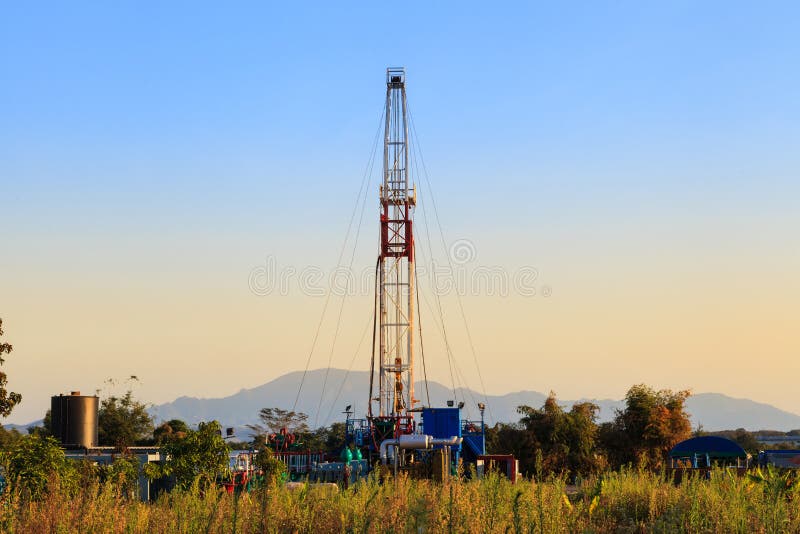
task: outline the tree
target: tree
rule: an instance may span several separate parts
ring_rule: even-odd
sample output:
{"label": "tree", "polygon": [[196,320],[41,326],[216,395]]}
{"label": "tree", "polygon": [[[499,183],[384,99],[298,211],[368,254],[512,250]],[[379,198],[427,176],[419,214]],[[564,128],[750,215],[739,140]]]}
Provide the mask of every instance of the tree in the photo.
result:
{"label": "tree", "polygon": [[258,434],[278,433],[285,428],[288,432],[296,434],[304,433],[308,432],[307,421],[308,417],[305,413],[286,410],[278,408],[262,408],[258,414],[261,424],[247,426]]}
{"label": "tree", "polygon": [[299,441],[309,450],[319,451],[323,451],[336,456],[346,445],[345,441],[346,437],[346,424],[343,422],[334,422],[328,427],[321,427],[313,431],[303,433],[298,436]]}
{"label": "tree", "polygon": [[258,451],[254,460],[254,465],[262,474],[267,485],[271,485],[275,483],[281,475],[286,472],[286,466],[279,460],[275,456],[271,448],[267,446],[263,435],[256,438],[255,442],[255,446]]}
{"label": "tree", "polygon": [[116,487],[122,495],[129,499],[135,499],[139,488],[140,462],[134,455],[120,455],[115,458],[111,464],[97,466],[97,475],[101,483],[110,484]]}
{"label": "tree", "polygon": [[52,480],[57,480],[60,484],[59,490],[74,489],[77,479],[77,474],[74,464],[65,457],[65,453],[56,439],[51,437],[41,437],[37,435],[28,435],[22,437],[15,442],[9,451],[7,469],[9,482],[13,484],[23,497],[34,499],[41,498],[48,490],[48,483]]}
{"label": "tree", "polygon": [[98,416],[98,435],[100,444],[124,448],[132,445],[141,440],[148,438],[153,432],[153,422],[151,417],[147,412],[145,404],[134,399],[130,390],[121,397],[111,396],[102,401]]}
{"label": "tree", "polygon": [[190,429],[186,423],[179,419],[173,419],[163,423],[156,428],[152,434],[156,444],[160,445],[166,441],[176,439],[180,439],[184,438]]}
{"label": "tree", "polygon": [[0,426],[0,450],[5,450],[14,445],[22,436],[22,435],[18,430],[14,429],[8,430]]}
{"label": "tree", "polygon": [[[11,412],[15,406],[21,402],[22,398],[19,393],[7,391],[6,387],[7,383],[7,376],[5,372],[0,371],[0,416],[7,417]],[[0,343],[0,367],[5,361],[2,354],[10,354],[13,349],[12,345],[7,343]],[[2,319],[0,319],[0,336],[3,336],[2,323]]]}
{"label": "tree", "polygon": [[487,428],[486,437],[486,445],[488,454],[513,454],[519,461],[520,471],[527,476],[536,472],[535,453],[539,446],[534,435],[530,432],[520,423],[505,424],[497,422],[494,427]]}
{"label": "tree", "polygon": [[[568,413],[558,404],[555,394],[551,392],[541,409],[535,409],[528,406],[520,406],[517,411],[523,416],[519,423],[531,435],[530,439],[542,453],[542,469],[547,473],[568,473],[572,475],[585,474],[595,471],[599,464],[595,449],[598,428],[595,421],[599,407],[591,402],[575,403]],[[530,469],[531,463],[535,463],[534,450],[528,450],[526,456],[526,466]]]}
{"label": "tree", "polygon": [[600,425],[600,439],[613,464],[617,466],[632,462],[658,468],[665,462],[668,452],[678,443],[688,438],[691,433],[691,426],[688,415],[685,410],[685,401],[691,394],[688,390],[675,392],[667,390],[656,391],[641,383],[630,388],[625,397],[626,406],[624,410],[618,410],[613,422]]}
{"label": "tree", "polygon": [[218,422],[214,421],[209,423],[199,423],[197,431],[189,429],[184,437],[170,440],[165,442],[161,449],[162,455],[166,455],[166,461],[159,465],[155,464],[146,464],[145,469],[146,475],[152,479],[167,476],[175,476],[176,484],[185,488],[191,485],[196,479],[202,487],[207,487],[215,481],[217,477],[225,474],[229,467],[229,448],[221,434],[221,427]]}

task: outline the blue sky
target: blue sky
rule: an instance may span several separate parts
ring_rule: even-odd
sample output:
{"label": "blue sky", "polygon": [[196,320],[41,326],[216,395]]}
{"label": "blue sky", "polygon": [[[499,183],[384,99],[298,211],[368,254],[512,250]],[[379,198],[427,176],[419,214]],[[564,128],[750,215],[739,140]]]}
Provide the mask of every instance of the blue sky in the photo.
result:
{"label": "blue sky", "polygon": [[[27,186],[17,183],[11,193],[49,186],[55,196],[77,194],[89,200],[125,192],[135,204],[141,191],[159,191],[166,202],[205,196],[204,187],[224,178],[264,192],[277,184],[263,177],[268,172],[304,187],[345,184],[354,167],[362,166],[382,97],[379,88],[386,65],[406,65],[412,102],[426,149],[443,155],[443,192],[457,180],[468,182],[476,202],[481,186],[499,175],[510,176],[514,187],[533,192],[542,187],[524,171],[533,170],[540,176],[574,169],[582,172],[578,188],[592,197],[617,185],[638,189],[661,185],[668,196],[687,188],[740,188],[735,172],[743,167],[790,169],[798,127],[796,9],[792,4],[668,2],[658,8],[631,3],[460,5],[416,3],[396,13],[371,2],[359,6],[239,4],[232,8],[189,3],[123,3],[78,5],[4,6],[0,45],[4,67],[1,101],[3,166],[10,175],[25,176]],[[678,170],[675,179],[655,185],[637,174]],[[696,167],[702,165],[725,169],[724,176],[705,175],[698,185]],[[123,172],[134,179],[112,179]]]}
{"label": "blue sky", "polygon": [[[62,318],[64,335],[153,288],[150,308],[209,290],[208,307],[230,310],[230,324],[265,309],[225,303],[226,291],[240,291],[250,269],[270,253],[286,264],[334,264],[383,105],[384,68],[407,67],[409,99],[448,238],[465,237],[477,243],[481,261],[501,266],[535,265],[555,289],[552,302],[509,306],[504,325],[529,317],[580,332],[609,301],[623,305],[616,332],[642,305],[675,309],[711,301],[726,309],[741,307],[745,326],[764,319],[788,326],[796,309],[798,253],[800,140],[799,5],[789,2],[741,2],[407,3],[401,8],[373,2],[360,4],[145,2],[8,4],[0,5],[0,190],[3,236],[0,240],[0,316],[18,348],[9,364],[29,401],[20,418],[42,411],[40,399],[63,387],[64,376],[37,383],[36,368],[64,357],[83,357],[92,335],[44,342],[34,334],[56,327],[40,317]],[[652,363],[594,390],[590,376],[576,382],[553,367],[550,380],[517,381],[509,387],[564,391],[567,396],[620,396],[633,381],[735,393],[789,405],[765,383],[740,388],[735,374],[690,384],[658,375]],[[235,377],[193,378],[174,392],[154,376],[143,393],[156,402],[177,394],[218,395],[263,382],[293,367],[281,362],[241,385]],[[246,335],[269,337],[277,332],[228,329],[223,323],[217,341],[250,365],[263,359],[268,342],[236,345]],[[513,342],[500,357],[511,363],[558,354],[559,339],[543,340],[543,348],[509,329]],[[753,343],[786,366],[797,345],[784,331],[757,330]],[[562,353],[613,363],[620,352],[631,362],[652,340],[635,347],[608,345],[592,354],[594,339]],[[190,350],[166,317],[146,326],[161,329],[159,361]],[[304,347],[311,330],[320,302],[298,300],[278,305],[298,308],[294,327]],[[712,349],[718,359],[736,350],[722,327],[715,338],[687,356],[691,362]],[[121,339],[135,338],[140,308],[133,306],[118,326]],[[104,354],[134,355],[110,340],[87,357],[99,367]],[[86,379],[85,389],[127,368],[110,366]],[[681,336],[680,312],[665,320],[663,335]],[[476,324],[484,324],[481,308],[506,309],[475,298]],[[476,336],[489,351],[496,324]],[[508,387],[500,373],[487,379],[493,391]],[[374,252],[369,241],[358,259],[369,266]],[[687,348],[703,335],[685,333]],[[757,355],[739,354],[738,367]],[[615,288],[615,299],[602,294],[601,288]],[[93,313],[79,311],[95,298]]]}

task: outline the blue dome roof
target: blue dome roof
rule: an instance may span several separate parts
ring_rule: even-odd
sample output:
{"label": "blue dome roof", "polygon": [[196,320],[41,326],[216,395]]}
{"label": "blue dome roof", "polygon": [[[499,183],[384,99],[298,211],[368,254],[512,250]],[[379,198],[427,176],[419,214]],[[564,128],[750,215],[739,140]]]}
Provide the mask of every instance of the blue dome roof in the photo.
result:
{"label": "blue dome roof", "polygon": [[720,436],[701,436],[686,440],[677,444],[669,453],[670,457],[686,457],[698,454],[704,455],[707,454],[711,457],[747,457],[746,451],[734,441]]}

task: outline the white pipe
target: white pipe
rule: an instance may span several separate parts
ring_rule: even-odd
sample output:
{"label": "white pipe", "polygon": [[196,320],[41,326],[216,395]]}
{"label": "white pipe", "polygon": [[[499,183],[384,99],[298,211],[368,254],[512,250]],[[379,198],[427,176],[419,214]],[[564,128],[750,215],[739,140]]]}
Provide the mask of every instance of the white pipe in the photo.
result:
{"label": "white pipe", "polygon": [[464,438],[455,436],[451,436],[450,438],[434,439],[431,440],[431,446],[438,445],[446,445],[453,446],[461,444]]}
{"label": "white pipe", "polygon": [[388,446],[398,446],[398,439],[388,439],[381,442],[380,447],[380,457],[382,465],[386,465],[388,456],[387,450]]}
{"label": "white pipe", "polygon": [[427,449],[431,447],[432,436],[420,434],[407,434],[399,436],[399,447],[405,449]]}
{"label": "white pipe", "polygon": [[380,447],[380,459],[383,465],[386,465],[388,458],[388,447],[393,447],[405,449],[431,449],[434,445],[451,446],[462,444],[463,438],[455,436],[447,438],[436,439],[429,435],[417,434],[401,435],[398,439],[388,439],[381,442]]}

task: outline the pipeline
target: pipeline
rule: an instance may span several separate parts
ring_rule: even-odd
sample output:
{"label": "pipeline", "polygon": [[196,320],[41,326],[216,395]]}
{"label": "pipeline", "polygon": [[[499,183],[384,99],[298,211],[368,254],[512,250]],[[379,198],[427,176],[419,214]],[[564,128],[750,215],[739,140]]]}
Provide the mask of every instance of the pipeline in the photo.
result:
{"label": "pipeline", "polygon": [[430,449],[434,446],[440,445],[443,446],[453,446],[461,444],[463,440],[463,437],[454,436],[447,438],[433,438],[432,436],[420,434],[402,435],[396,439],[387,439],[381,442],[380,447],[380,458],[383,465],[386,465],[388,460],[388,447],[394,447],[404,449]]}
{"label": "pipeline", "polygon": [[447,445],[451,446],[460,445],[464,439],[462,437],[452,436],[449,438],[443,439],[433,439],[431,443],[432,446],[441,445]]}

